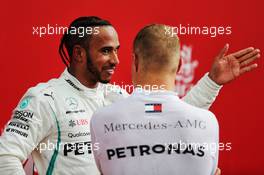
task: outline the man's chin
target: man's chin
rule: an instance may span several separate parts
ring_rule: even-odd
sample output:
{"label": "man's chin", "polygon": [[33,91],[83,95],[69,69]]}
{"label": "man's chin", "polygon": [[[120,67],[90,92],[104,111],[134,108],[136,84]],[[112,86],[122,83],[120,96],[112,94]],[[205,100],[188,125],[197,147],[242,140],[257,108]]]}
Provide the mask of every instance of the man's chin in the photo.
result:
{"label": "man's chin", "polygon": [[99,78],[99,82],[104,83],[105,84],[110,82],[112,77],[112,75],[107,73],[107,71],[106,73],[105,71],[101,73]]}
{"label": "man's chin", "polygon": [[106,84],[110,82],[111,80],[111,78],[107,79],[100,79],[100,83]]}

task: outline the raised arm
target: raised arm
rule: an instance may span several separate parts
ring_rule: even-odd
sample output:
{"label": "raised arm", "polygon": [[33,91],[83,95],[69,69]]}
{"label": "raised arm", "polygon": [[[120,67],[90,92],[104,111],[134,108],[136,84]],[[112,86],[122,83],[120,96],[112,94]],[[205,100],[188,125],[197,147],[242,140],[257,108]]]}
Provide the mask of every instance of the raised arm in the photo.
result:
{"label": "raised arm", "polygon": [[260,57],[260,49],[254,49],[253,47],[249,47],[227,55],[226,54],[230,45],[226,44],[220,52],[215,58],[211,68],[210,72],[205,74],[205,76],[200,80],[198,82],[183,98],[184,101],[190,104],[200,108],[209,109],[212,104],[215,100],[222,86],[223,85],[230,82],[234,80],[245,73],[253,70],[257,67],[257,63],[251,63]]}

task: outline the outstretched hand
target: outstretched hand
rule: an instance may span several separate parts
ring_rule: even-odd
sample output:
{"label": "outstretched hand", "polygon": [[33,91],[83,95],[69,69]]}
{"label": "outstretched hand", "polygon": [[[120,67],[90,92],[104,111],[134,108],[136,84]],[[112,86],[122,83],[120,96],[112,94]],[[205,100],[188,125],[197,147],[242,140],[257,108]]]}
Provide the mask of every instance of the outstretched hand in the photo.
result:
{"label": "outstretched hand", "polygon": [[260,57],[260,51],[259,49],[255,49],[252,47],[247,48],[243,49],[231,54],[227,55],[226,54],[229,48],[230,47],[227,43],[224,47],[216,57],[209,73],[209,77],[216,83],[220,85],[223,85],[229,82],[230,82],[238,77],[243,74],[251,71],[257,67],[257,63],[253,64],[251,63]]}

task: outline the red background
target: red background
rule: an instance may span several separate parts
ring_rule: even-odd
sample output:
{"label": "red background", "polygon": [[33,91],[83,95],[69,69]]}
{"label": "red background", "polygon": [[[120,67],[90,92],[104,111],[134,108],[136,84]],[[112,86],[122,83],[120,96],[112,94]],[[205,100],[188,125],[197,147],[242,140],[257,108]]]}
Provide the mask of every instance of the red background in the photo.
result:
{"label": "red background", "polygon": [[[1,1],[1,27],[0,38],[1,60],[0,115],[0,129],[7,122],[13,109],[28,88],[53,77],[57,77],[65,69],[57,51],[60,39],[59,35],[46,36],[41,38],[32,35],[32,26],[38,26],[57,25],[68,26],[71,21],[80,16],[96,15],[109,20],[118,31],[121,45],[119,56],[121,63],[112,80],[119,83],[131,83],[131,75],[130,70],[132,41],[139,29],[148,23],[164,23],[176,26],[180,24],[203,26],[232,26],[232,34],[227,36],[219,36],[214,38],[200,35],[192,36],[186,35],[180,37],[182,43],[192,46],[193,50],[192,57],[200,62],[195,74],[195,82],[209,69],[213,59],[225,43],[230,43],[230,52],[250,46],[254,46],[264,51],[263,42],[263,4],[261,0],[241,1],[230,1],[226,0],[218,1],[182,1],[168,0],[150,1],[136,0],[132,2],[120,1],[76,1],[28,1]],[[263,81],[263,57],[258,61],[259,68],[243,76],[234,82],[225,86],[211,109],[216,115],[219,121],[221,142],[232,142],[232,151],[220,151],[219,166],[222,170],[222,174],[264,174],[263,165],[264,160],[263,149],[264,145],[263,136],[263,130],[264,119],[262,115],[264,82]]]}

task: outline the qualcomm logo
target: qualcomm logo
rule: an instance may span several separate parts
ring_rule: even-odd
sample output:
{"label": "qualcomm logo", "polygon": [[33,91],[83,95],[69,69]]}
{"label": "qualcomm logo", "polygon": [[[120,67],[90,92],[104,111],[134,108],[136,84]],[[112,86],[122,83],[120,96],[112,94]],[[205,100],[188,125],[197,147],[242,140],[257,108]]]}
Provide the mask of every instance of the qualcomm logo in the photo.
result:
{"label": "qualcomm logo", "polygon": [[192,47],[190,46],[183,45],[181,51],[181,58],[182,64],[179,72],[177,73],[176,78],[176,89],[175,89],[179,96],[182,97],[190,90],[193,85],[192,81],[193,81],[195,74],[195,69],[197,68],[198,64],[198,60],[192,60]]}
{"label": "qualcomm logo", "polygon": [[78,101],[74,98],[72,97],[68,97],[68,99],[67,97],[65,101],[66,103],[70,108],[70,109],[74,110],[77,109],[78,105]]}

